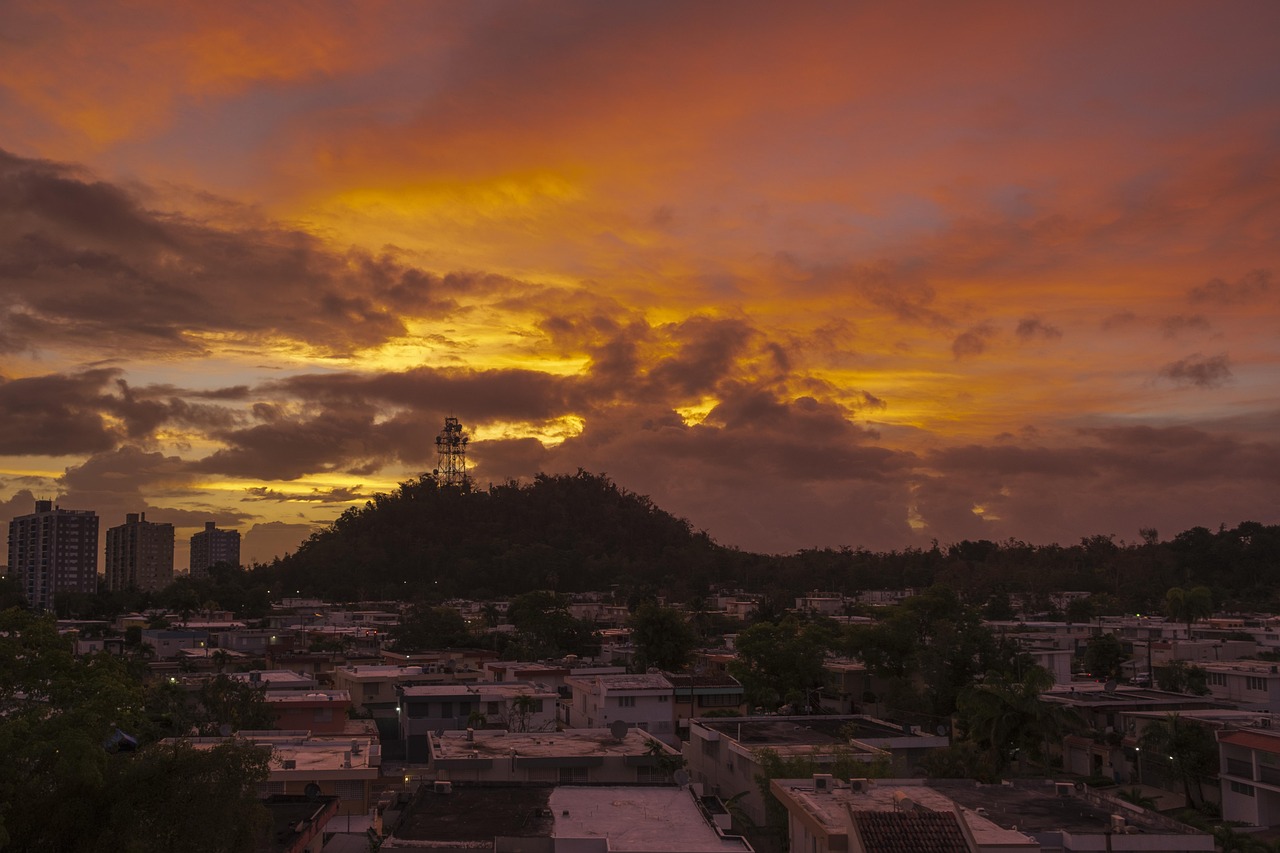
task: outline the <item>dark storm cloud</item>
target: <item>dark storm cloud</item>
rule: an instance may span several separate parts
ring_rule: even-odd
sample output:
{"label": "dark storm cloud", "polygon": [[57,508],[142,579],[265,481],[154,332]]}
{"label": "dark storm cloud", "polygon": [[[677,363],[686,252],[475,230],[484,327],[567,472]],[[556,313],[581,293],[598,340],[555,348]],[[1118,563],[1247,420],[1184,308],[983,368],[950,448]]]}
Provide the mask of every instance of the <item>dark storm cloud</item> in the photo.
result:
{"label": "dark storm cloud", "polygon": [[1091,476],[1097,461],[1086,451],[1076,447],[1068,450],[1033,447],[1010,446],[1002,442],[996,446],[968,445],[939,451],[929,457],[929,466],[950,473],[961,471],[971,474],[989,472],[998,475],[1017,473],[1029,473],[1067,478]]}
{"label": "dark storm cloud", "polygon": [[916,510],[932,535],[946,542],[979,536],[997,539],[1015,535],[1028,541],[1070,543],[1088,535],[1113,533],[1133,535],[1153,518],[1168,518],[1177,530],[1245,518],[1275,518],[1269,509],[1280,486],[1280,442],[1275,441],[1275,416],[1259,429],[1233,436],[1213,428],[1132,426],[1080,429],[1071,443],[1061,446],[972,445],[939,451],[926,458],[915,487]]}
{"label": "dark storm cloud", "polygon": [[1135,476],[1149,483],[1165,484],[1211,480],[1247,481],[1280,483],[1280,443],[1273,438],[1259,440],[1208,431],[1192,427],[1167,427],[1133,426],[1086,430],[1083,434],[1098,440],[1107,453],[1107,469],[1119,472],[1122,477]]}
{"label": "dark storm cloud", "polygon": [[1232,373],[1227,355],[1223,354],[1208,357],[1196,353],[1160,368],[1159,376],[1170,380],[1179,386],[1192,386],[1202,388],[1218,388],[1231,381]]}
{"label": "dark storm cloud", "polygon": [[850,422],[842,408],[809,398],[786,401],[767,389],[747,385],[722,388],[723,400],[700,424],[690,425],[660,404],[619,405],[599,412],[589,420],[583,433],[543,452],[539,470],[571,472],[580,467],[606,473],[631,490],[651,495],[666,510],[687,517],[722,541],[767,550],[849,544],[889,547],[910,536],[905,513],[905,477],[918,462],[914,454],[877,447],[874,433]]}
{"label": "dark storm cloud", "polygon": [[270,335],[291,338],[337,354],[383,342],[406,332],[401,315],[449,311],[455,305],[452,296],[472,288],[502,288],[505,280],[461,274],[438,277],[408,265],[390,253],[334,252],[303,232],[270,227],[232,229],[146,209],[139,198],[124,189],[98,181],[71,166],[0,153],[0,279],[5,282],[7,301],[0,309],[0,345],[9,350],[91,341],[129,347],[199,350],[202,332],[253,341]]}
{"label": "dark storm cloud", "polygon": [[1066,481],[1095,478],[1110,482],[1159,487],[1175,484],[1219,480],[1280,482],[1280,442],[1250,440],[1190,427],[1164,427],[1134,426],[1083,429],[1078,434],[1085,441],[1066,447],[1014,446],[1003,443],[993,446],[971,445],[938,451],[927,458],[927,467],[951,478],[1030,476]]}
{"label": "dark storm cloud", "polygon": [[496,370],[444,369],[423,367],[395,373],[369,374],[345,373],[301,375],[264,386],[263,393],[272,394],[281,393],[302,400],[337,406],[349,404],[407,408],[433,414],[465,411],[475,421],[507,419],[541,420],[562,415],[574,396],[575,379],[524,369]]}
{"label": "dark storm cloud", "polygon": [[1041,319],[1034,317],[1020,319],[1014,332],[1020,340],[1025,342],[1038,338],[1045,340],[1061,339],[1063,333],[1058,327],[1045,323]]}
{"label": "dark storm cloud", "polygon": [[1249,272],[1232,284],[1217,277],[1188,291],[1188,300],[1194,304],[1226,305],[1251,303],[1266,297],[1270,292],[1272,275],[1270,269],[1257,269]]}
{"label": "dark storm cloud", "polygon": [[118,370],[98,369],[69,375],[50,375],[10,380],[0,379],[0,455],[61,455],[77,453],[94,453],[112,448],[120,437],[118,431],[103,416],[111,410],[123,411],[129,407],[124,401],[102,393],[118,376]]}
{"label": "dark storm cloud", "polygon": [[215,405],[189,402],[173,395],[156,395],[156,387],[132,387],[121,378],[119,369],[100,368],[72,374],[54,374],[6,381],[0,376],[0,455],[60,455],[108,451],[122,441],[146,442],[167,423],[203,429],[228,428],[237,423],[238,415],[230,409]]}
{"label": "dark storm cloud", "polygon": [[[733,375],[738,367],[740,358],[756,333],[744,321],[694,317],[661,330],[663,336],[677,347],[674,354],[660,358],[648,368],[644,384],[649,393],[661,399],[688,397],[705,393],[713,389],[723,380]],[[778,361],[774,346],[769,349],[774,362]]]}
{"label": "dark storm cloud", "polygon": [[191,464],[192,471],[273,480],[292,480],[310,473],[340,471],[377,466],[395,459],[395,451],[383,443],[375,420],[377,410],[369,406],[346,406],[324,409],[315,415],[286,417],[244,428],[213,433],[225,447]]}
{"label": "dark storm cloud", "polygon": [[176,456],[167,456],[158,452],[148,452],[136,446],[126,445],[116,450],[91,456],[82,464],[67,469],[59,481],[62,488],[69,493],[82,494],[103,492],[141,494],[143,489],[158,490],[171,483],[184,484],[189,478],[185,462]]}

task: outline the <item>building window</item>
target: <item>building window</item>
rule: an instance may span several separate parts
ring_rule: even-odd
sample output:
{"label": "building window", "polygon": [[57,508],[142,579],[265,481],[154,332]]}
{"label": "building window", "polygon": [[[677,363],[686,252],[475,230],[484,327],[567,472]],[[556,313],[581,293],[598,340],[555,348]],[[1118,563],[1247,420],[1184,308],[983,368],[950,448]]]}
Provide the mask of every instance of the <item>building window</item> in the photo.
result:
{"label": "building window", "polygon": [[1254,786],[1232,780],[1230,783],[1231,792],[1251,797],[1255,796],[1255,790]]}
{"label": "building window", "polygon": [[637,768],[637,777],[636,781],[639,783],[663,783],[667,781],[667,775],[661,768],[654,766],[641,766]]}
{"label": "building window", "polygon": [[558,780],[561,784],[584,783],[588,781],[588,768],[575,768],[563,767],[559,769]]}
{"label": "building window", "polygon": [[1207,679],[1209,685],[1220,686],[1226,687],[1226,676],[1222,673],[1210,672]]}
{"label": "building window", "polygon": [[453,704],[450,702],[442,702],[440,705],[440,709],[439,716],[442,718],[448,718],[453,716]]}
{"label": "building window", "polygon": [[740,696],[735,694],[713,694],[700,696],[697,704],[701,707],[732,707],[737,706],[740,702]]}
{"label": "building window", "polygon": [[273,795],[283,795],[285,792],[285,782],[262,782],[257,784],[257,790],[259,798],[264,798]]}
{"label": "building window", "polygon": [[1260,677],[1246,676],[1246,689],[1260,691],[1266,691],[1267,687],[1266,683],[1266,679]]}
{"label": "building window", "polygon": [[486,714],[492,716],[499,716],[502,712],[502,703],[497,701],[489,701],[486,706]]}
{"label": "building window", "polygon": [[665,703],[669,701],[669,696],[665,694],[662,694],[657,697],[657,701],[661,703]]}
{"label": "building window", "polygon": [[365,795],[365,783],[361,780],[337,780],[334,784],[334,793],[340,800],[363,800]]}
{"label": "building window", "polygon": [[634,696],[618,696],[618,707],[635,707],[636,699]]}

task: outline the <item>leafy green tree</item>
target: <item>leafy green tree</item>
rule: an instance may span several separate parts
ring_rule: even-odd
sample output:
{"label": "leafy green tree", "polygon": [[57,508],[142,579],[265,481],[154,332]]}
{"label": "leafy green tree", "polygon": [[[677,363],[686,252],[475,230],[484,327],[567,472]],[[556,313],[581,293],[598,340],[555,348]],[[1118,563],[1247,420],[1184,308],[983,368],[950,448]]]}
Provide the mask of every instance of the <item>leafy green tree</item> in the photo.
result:
{"label": "leafy green tree", "polygon": [[1156,683],[1160,690],[1185,693],[1202,696],[1211,694],[1207,679],[1209,675],[1204,668],[1193,665],[1181,660],[1175,660],[1164,666],[1155,668]]}
{"label": "leafy green tree", "polygon": [[1104,633],[1090,638],[1086,645],[1082,662],[1086,670],[1097,676],[1112,678],[1120,677],[1122,663],[1128,658],[1119,639],[1112,633]]}
{"label": "leafy green tree", "polygon": [[1024,758],[1030,754],[1047,758],[1046,750],[1041,746],[1051,738],[1050,709],[1038,699],[1041,693],[1053,684],[1051,675],[1041,667],[1030,667],[1021,680],[1009,679],[999,673],[991,673],[980,683],[962,692],[959,697],[958,711],[966,736],[989,754],[992,763],[997,770],[1004,770],[1015,753]]}
{"label": "leafy green tree", "polygon": [[574,618],[568,609],[568,597],[548,591],[536,591],[517,596],[511,603],[508,610],[508,618],[517,630],[516,640],[525,656],[534,658],[553,657],[565,654],[590,654],[594,648],[599,648],[595,626],[585,621]]}
{"label": "leafy green tree", "polygon": [[555,724],[548,720],[538,725],[534,723],[534,716],[538,709],[538,704],[542,701],[528,695],[521,694],[513,698],[508,705],[505,713],[500,722],[503,728],[510,732],[523,732],[544,731],[549,729]]}
{"label": "leafy green tree", "polygon": [[1017,615],[1013,607],[1009,593],[1003,590],[992,593],[988,599],[984,611],[984,618],[991,621],[1010,621],[1015,619]]}
{"label": "leafy green tree", "polygon": [[133,851],[191,850],[197,853],[251,849],[262,824],[253,784],[267,775],[264,754],[234,745],[222,750],[198,751],[185,746],[147,745],[146,739],[165,729],[181,729],[184,723],[163,723],[150,715],[174,693],[148,695],[125,661],[108,655],[75,656],[69,641],[57,634],[53,619],[18,610],[0,612],[0,809],[0,848],[16,850]]}
{"label": "leafy green tree", "polygon": [[1175,713],[1171,713],[1162,719],[1151,722],[1144,729],[1140,741],[1141,749],[1153,755],[1167,757],[1168,765],[1175,777],[1181,780],[1188,805],[1199,806],[1203,801],[1200,781],[1216,772],[1218,765],[1218,755],[1216,742],[1208,729]]}
{"label": "leafy green tree", "polygon": [[199,704],[202,712],[196,724],[203,735],[218,735],[226,725],[233,731],[271,729],[275,723],[275,716],[265,699],[265,688],[219,673],[202,685],[198,693]]}
{"label": "leafy green tree", "polygon": [[465,620],[458,611],[449,607],[420,605],[413,608],[398,625],[390,631],[390,640],[394,649],[398,651],[421,651],[465,647],[473,644],[474,638]]}
{"label": "leafy green tree", "polygon": [[981,748],[973,740],[953,740],[947,747],[931,751],[921,759],[921,765],[930,779],[971,779],[990,784],[1000,780],[1000,772],[995,765],[991,751]]}
{"label": "leafy green tree", "polygon": [[179,850],[195,853],[218,853],[258,849],[270,828],[268,813],[256,794],[256,785],[268,778],[270,750],[242,740],[233,739],[210,749],[197,749],[183,741],[151,745],[135,755],[113,765],[108,779],[110,807],[93,849],[129,851],[133,853],[164,853]]}
{"label": "leafy green tree", "polygon": [[1094,603],[1091,598],[1075,598],[1067,603],[1065,610],[1065,614],[1068,621],[1074,623],[1088,623],[1094,618],[1095,614]]}
{"label": "leafy green tree", "polygon": [[802,622],[792,615],[777,624],[765,621],[754,624],[738,635],[735,645],[737,656],[729,665],[731,673],[742,683],[749,703],[771,709],[788,702],[809,711],[819,708],[820,691],[825,679],[824,664],[826,656],[835,643],[835,632],[825,623],[813,621]]}
{"label": "leafy green tree", "polygon": [[983,624],[977,609],[964,604],[952,588],[934,586],[890,609],[886,616],[872,626],[855,626],[846,635],[845,650],[863,661],[873,675],[889,682],[887,693],[893,696],[897,711],[919,711],[944,718],[955,712],[958,695],[988,671],[1012,672],[1024,658],[1011,643],[1001,644]]}
{"label": "leafy green tree", "polygon": [[654,667],[665,670],[681,670],[689,663],[697,643],[697,636],[693,628],[680,611],[651,602],[644,602],[630,618],[631,640],[636,648],[636,668],[641,671]]}
{"label": "leafy green tree", "polygon": [[[71,830],[65,823],[83,816],[104,786],[109,756],[101,744],[118,728],[135,733],[143,725],[143,693],[122,660],[103,654],[87,657],[75,657],[70,641],[58,635],[53,619],[13,608],[0,614],[0,756],[0,848],[8,841],[17,849],[38,849],[28,841]],[[48,843],[57,849],[75,849],[51,838]]]}

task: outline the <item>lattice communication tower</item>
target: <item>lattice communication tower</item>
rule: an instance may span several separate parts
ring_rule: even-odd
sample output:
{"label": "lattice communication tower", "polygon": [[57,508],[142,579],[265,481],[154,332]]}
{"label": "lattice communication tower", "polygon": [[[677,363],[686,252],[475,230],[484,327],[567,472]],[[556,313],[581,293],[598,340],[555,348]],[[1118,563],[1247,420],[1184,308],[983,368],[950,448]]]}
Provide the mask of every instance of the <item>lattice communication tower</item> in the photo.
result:
{"label": "lattice communication tower", "polygon": [[457,418],[446,417],[443,428],[436,438],[438,466],[434,473],[441,485],[462,487],[469,480],[466,472],[466,450],[470,437],[464,433],[463,429]]}

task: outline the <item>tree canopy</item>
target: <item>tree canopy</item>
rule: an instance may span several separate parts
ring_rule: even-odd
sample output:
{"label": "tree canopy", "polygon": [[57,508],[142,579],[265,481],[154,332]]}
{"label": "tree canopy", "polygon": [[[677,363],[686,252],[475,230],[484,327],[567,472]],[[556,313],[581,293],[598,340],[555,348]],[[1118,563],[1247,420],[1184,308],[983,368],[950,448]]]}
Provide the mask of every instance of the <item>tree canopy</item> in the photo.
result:
{"label": "tree canopy", "polygon": [[[263,753],[238,746],[199,752],[188,747],[147,743],[156,734],[167,734],[168,723],[148,715],[158,706],[124,659],[104,654],[76,656],[69,640],[58,635],[52,618],[11,608],[0,614],[0,756],[0,846],[20,850],[173,850],[212,851],[246,849],[229,841],[257,831],[262,810],[252,786],[267,775]],[[170,817],[181,842],[157,832],[152,822]],[[189,810],[184,815],[150,811],[164,806]],[[227,827],[227,833],[208,833],[208,826]]]}

